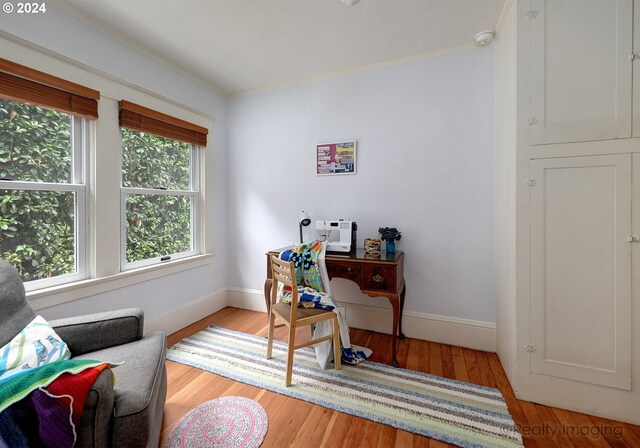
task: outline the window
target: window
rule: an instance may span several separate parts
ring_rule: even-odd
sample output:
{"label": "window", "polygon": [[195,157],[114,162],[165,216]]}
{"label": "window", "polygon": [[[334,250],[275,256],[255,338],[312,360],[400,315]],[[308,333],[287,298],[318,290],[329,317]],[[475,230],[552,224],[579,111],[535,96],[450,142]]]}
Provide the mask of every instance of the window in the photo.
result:
{"label": "window", "polygon": [[198,232],[200,193],[200,178],[199,173],[201,145],[206,145],[206,129],[191,125],[195,130],[184,127],[185,123],[159,113],[122,100],[120,115],[122,142],[122,173],[121,206],[122,225],[121,238],[121,263],[123,269],[130,269],[199,254]]}
{"label": "window", "polygon": [[[0,258],[7,260],[18,269],[25,283],[26,290],[30,290],[83,279],[86,275],[86,250],[87,208],[86,151],[88,136],[88,118],[97,118],[97,100],[99,93],[37,71],[0,59]],[[79,92],[92,98],[79,95],[73,92]]]}

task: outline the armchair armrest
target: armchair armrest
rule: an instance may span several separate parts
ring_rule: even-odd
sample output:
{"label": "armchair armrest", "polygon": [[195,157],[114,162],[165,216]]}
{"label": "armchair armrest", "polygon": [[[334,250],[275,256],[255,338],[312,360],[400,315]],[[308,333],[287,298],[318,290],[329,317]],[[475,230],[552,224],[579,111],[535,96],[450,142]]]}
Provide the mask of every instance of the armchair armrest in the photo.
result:
{"label": "armchair armrest", "polygon": [[114,391],[114,373],[109,369],[105,369],[97,377],[87,396],[79,425],[77,429],[77,438],[74,447],[103,447],[110,446],[110,432],[112,425],[112,418],[114,411],[115,392]]}
{"label": "armchair armrest", "polygon": [[76,356],[106,348],[131,342],[141,339],[143,335],[144,316],[142,309],[130,308],[82,316],[61,319],[50,321],[50,323],[57,333],[67,344],[73,356]]}

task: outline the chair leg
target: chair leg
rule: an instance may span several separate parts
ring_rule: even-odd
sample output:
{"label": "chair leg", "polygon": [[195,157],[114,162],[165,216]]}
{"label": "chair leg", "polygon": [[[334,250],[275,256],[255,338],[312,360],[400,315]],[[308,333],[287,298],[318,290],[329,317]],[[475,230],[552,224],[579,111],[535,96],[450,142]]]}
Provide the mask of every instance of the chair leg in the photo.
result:
{"label": "chair leg", "polygon": [[268,338],[267,349],[267,359],[271,359],[272,355],[272,351],[273,341],[274,331],[275,317],[274,313],[270,311],[269,314]]}
{"label": "chair leg", "polygon": [[341,370],[341,352],[340,333],[338,320],[335,316],[333,319],[333,326],[334,338],[333,342],[334,348],[334,366],[336,370]]}
{"label": "chair leg", "polygon": [[295,341],[296,327],[290,325],[289,329],[288,344],[287,360],[286,373],[286,380],[285,384],[287,388],[292,384],[292,372],[293,360],[295,348]]}

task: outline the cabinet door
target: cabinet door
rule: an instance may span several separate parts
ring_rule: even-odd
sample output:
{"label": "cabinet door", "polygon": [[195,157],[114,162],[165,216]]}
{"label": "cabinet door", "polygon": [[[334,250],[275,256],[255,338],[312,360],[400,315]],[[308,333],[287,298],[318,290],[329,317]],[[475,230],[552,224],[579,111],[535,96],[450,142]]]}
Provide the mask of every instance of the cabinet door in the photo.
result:
{"label": "cabinet door", "polygon": [[633,90],[633,137],[640,137],[640,0],[634,0],[634,37],[633,47],[635,54],[633,73],[633,84],[635,87]]}
{"label": "cabinet door", "polygon": [[631,385],[631,245],[627,240],[631,227],[631,154],[535,160],[531,162],[532,177],[537,183],[530,189],[531,273],[531,372],[629,390]]}
{"label": "cabinet door", "polygon": [[541,144],[586,141],[631,137],[632,69],[633,64],[629,57],[632,51],[633,0],[533,0],[529,21],[531,28],[531,95],[530,140],[533,145]]}

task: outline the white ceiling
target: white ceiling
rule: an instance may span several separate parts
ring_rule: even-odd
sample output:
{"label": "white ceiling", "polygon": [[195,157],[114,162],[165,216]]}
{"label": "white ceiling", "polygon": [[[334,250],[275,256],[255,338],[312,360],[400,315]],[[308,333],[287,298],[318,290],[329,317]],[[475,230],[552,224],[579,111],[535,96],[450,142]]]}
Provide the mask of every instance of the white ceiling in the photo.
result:
{"label": "white ceiling", "polygon": [[234,93],[277,86],[352,71],[473,43],[473,37],[478,31],[495,29],[505,0],[362,0],[352,7],[337,0],[54,0],[55,5],[80,19],[169,64],[188,76],[213,86],[225,93]]}

